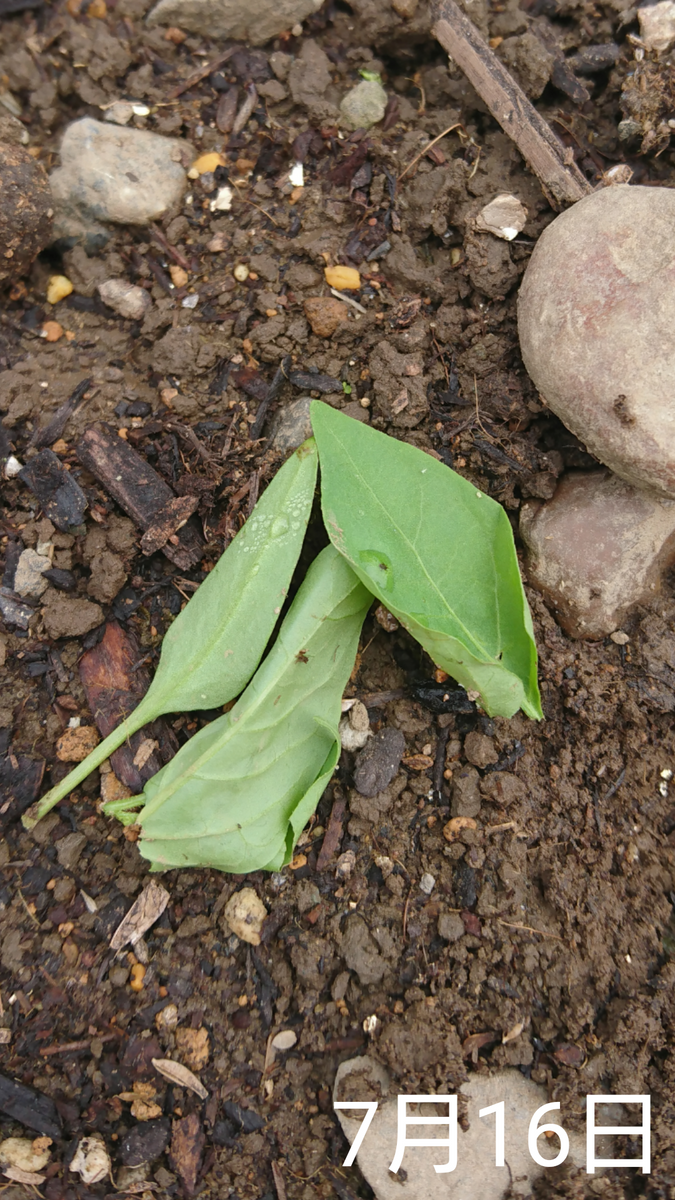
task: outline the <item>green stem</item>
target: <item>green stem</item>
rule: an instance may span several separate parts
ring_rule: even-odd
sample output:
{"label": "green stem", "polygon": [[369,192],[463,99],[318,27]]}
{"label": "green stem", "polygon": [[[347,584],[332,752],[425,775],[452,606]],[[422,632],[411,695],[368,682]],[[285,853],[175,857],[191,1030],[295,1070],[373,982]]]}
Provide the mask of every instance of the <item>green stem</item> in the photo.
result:
{"label": "green stem", "polygon": [[134,711],[126,718],[80,763],[59,783],[34,804],[23,814],[22,821],[24,828],[30,830],[62,800],[67,796],[104,761],[129,738],[145,725],[154,720],[158,715],[156,704],[148,705],[143,700]]}
{"label": "green stem", "polygon": [[139,814],[138,810],[144,805],[144,799],[142,795],[138,795],[131,797],[107,802],[102,805],[102,812],[107,816],[112,816],[117,818],[125,825],[136,824]]}

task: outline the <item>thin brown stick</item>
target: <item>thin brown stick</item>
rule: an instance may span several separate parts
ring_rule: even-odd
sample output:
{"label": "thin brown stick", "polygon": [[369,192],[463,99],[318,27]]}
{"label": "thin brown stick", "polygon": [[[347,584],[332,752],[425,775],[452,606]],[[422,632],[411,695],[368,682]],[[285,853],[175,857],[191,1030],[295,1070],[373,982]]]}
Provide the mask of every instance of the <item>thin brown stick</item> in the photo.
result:
{"label": "thin brown stick", "polygon": [[525,925],[517,924],[498,919],[498,923],[503,926],[534,934],[559,941],[564,943],[564,939],[554,934],[536,929]]}
{"label": "thin brown stick", "polygon": [[439,135],[430,142],[426,144],[420,152],[415,156],[398,177],[399,183],[412,168],[428,151],[448,134],[458,128],[464,130],[464,126],[459,122],[452,125],[446,129]]}
{"label": "thin brown stick", "polygon": [[209,75],[218,69],[233,56],[238,47],[234,46],[229,48],[225,51],[217,58],[203,65],[194,72],[185,80],[175,88],[172,91],[169,95],[169,99],[175,99],[193,86],[200,82]]}
{"label": "thin brown stick", "polygon": [[562,208],[578,201],[593,190],[573,160],[567,163],[564,148],[503,65],[483,40],[474,25],[462,12],[454,0],[436,0],[437,19],[432,31],[436,38],[464,73],[506,133],[514,142],[527,163],[539,179],[548,198],[555,208]]}

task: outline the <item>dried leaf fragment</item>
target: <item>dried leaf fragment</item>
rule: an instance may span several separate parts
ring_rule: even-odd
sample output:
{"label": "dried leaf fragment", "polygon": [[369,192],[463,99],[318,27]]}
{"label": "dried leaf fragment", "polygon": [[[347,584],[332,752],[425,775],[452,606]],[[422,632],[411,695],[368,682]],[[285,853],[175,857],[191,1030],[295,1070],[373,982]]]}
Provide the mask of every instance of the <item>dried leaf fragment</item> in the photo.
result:
{"label": "dried leaf fragment", "polygon": [[14,1182],[37,1186],[45,1182],[46,1176],[35,1172],[31,1172],[15,1167],[3,1168],[3,1175]]}
{"label": "dried leaf fragment", "polygon": [[114,933],[110,945],[111,949],[115,951],[120,950],[128,941],[132,946],[137,943],[147,930],[155,923],[165,910],[170,898],[169,892],[155,881],[151,881],[139,896]]}
{"label": "dried leaf fragment", "polygon": [[209,1093],[198,1078],[187,1068],[181,1064],[168,1059],[152,1059],[152,1064],[160,1074],[171,1082],[179,1086],[185,1087],[192,1091],[202,1099],[206,1099]]}

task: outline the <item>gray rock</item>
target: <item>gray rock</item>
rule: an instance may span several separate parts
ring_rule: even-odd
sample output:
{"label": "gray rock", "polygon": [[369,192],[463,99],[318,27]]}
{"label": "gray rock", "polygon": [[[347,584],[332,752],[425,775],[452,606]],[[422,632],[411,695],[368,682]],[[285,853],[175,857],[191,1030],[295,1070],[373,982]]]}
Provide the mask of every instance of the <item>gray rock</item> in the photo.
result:
{"label": "gray rock", "polygon": [[456,942],[464,935],[465,931],[464,925],[458,913],[444,913],[439,916],[438,921],[438,934],[445,940],[449,942]]}
{"label": "gray rock", "polygon": [[185,30],[213,38],[231,38],[247,41],[259,46],[301,22],[320,8],[324,0],[277,0],[273,5],[267,0],[160,0],[147,18],[149,25],[176,25]]}
{"label": "gray rock", "polygon": [[123,317],[135,320],[142,320],[152,304],[151,298],[147,290],[122,279],[110,279],[98,285],[98,292],[103,302]]}
{"label": "gray rock", "polygon": [[57,237],[81,236],[84,231],[102,229],[104,222],[134,225],[145,225],[160,218],[182,198],[188,181],[184,168],[195,154],[188,143],[141,130],[96,121],[90,118],[83,118],[68,126],[61,144],[61,166],[50,177],[55,209],[55,233]]}
{"label": "gray rock", "polygon": [[481,797],[479,788],[480,780],[478,772],[472,765],[453,773],[451,808],[452,816],[461,816],[474,818],[479,815],[481,804]]}
{"label": "gray rock", "polygon": [[310,418],[310,410],[311,398],[303,395],[278,411],[271,425],[272,444],[273,448],[282,452],[294,450],[310,437],[312,432]]}
{"label": "gray rock", "polygon": [[518,328],[525,367],[549,406],[597,458],[627,482],[675,498],[675,448],[671,381],[675,374],[675,342],[671,333],[675,322],[675,193],[671,188],[619,185],[598,190],[557,217],[540,236],[523,278],[518,301]]}
{"label": "gray rock", "polygon": [[386,789],[397,774],[405,748],[405,739],[402,732],[392,727],[386,727],[374,736],[358,756],[354,778],[355,788],[361,795],[371,797]]}
{"label": "gray rock", "polygon": [[544,503],[528,501],[521,510],[520,531],[527,549],[526,568],[530,582],[541,591],[563,629],[572,637],[601,638],[619,628],[631,608],[650,599],[658,592],[663,571],[675,560],[675,501],[637,490],[607,471],[572,472],[562,478],[552,499]]}
{"label": "gray rock", "polygon": [[38,598],[44,593],[48,586],[48,582],[43,576],[43,572],[51,568],[51,560],[31,549],[26,549],[21,553],[16,567],[13,590],[22,597]]}
{"label": "gray rock", "polygon": [[356,972],[362,985],[366,986],[380,982],[386,970],[386,963],[380,954],[376,943],[371,935],[365,922],[360,916],[353,915],[348,919],[342,941],[341,952],[347,967]]}
{"label": "gray rock", "polygon": [[[434,1165],[448,1163],[448,1146],[407,1148],[398,1175],[389,1171],[397,1146],[398,1110],[396,1090],[385,1068],[374,1059],[366,1056],[343,1062],[337,1069],[333,1100],[378,1099],[378,1108],[355,1160],[379,1200],[415,1200],[422,1195],[427,1200],[500,1200],[504,1197],[530,1197],[535,1183],[548,1170],[531,1159],[528,1150],[529,1123],[536,1110],[548,1101],[548,1089],[525,1078],[518,1070],[506,1068],[489,1074],[474,1074],[459,1090],[467,1099],[468,1129],[458,1125],[457,1169],[449,1173],[436,1173]],[[505,1133],[505,1167],[495,1167],[495,1116],[479,1119],[479,1110],[504,1101]],[[338,1109],[337,1115],[347,1139],[352,1143],[362,1123],[363,1113]],[[585,1167],[585,1138],[568,1130],[570,1148],[567,1163],[572,1166]],[[448,1138],[448,1127],[408,1126],[408,1138]],[[536,1144],[542,1157],[554,1158],[559,1150],[558,1142],[541,1136]],[[554,1123],[566,1126],[566,1112],[545,1114],[540,1124]],[[598,1156],[606,1155],[606,1139],[598,1139]],[[598,1122],[610,1123],[602,1114],[598,1111]],[[409,1105],[408,1115],[423,1115],[424,1109],[414,1114]],[[619,1124],[615,1115],[611,1124]]]}
{"label": "gray rock", "polygon": [[381,84],[375,81],[363,80],[345,95],[340,105],[341,122],[349,129],[368,129],[382,120],[384,116],[388,98],[385,90]]}
{"label": "gray rock", "polygon": [[74,870],[87,843],[87,839],[86,835],[77,832],[73,832],[56,841],[56,846],[57,858],[60,865],[67,870]]}

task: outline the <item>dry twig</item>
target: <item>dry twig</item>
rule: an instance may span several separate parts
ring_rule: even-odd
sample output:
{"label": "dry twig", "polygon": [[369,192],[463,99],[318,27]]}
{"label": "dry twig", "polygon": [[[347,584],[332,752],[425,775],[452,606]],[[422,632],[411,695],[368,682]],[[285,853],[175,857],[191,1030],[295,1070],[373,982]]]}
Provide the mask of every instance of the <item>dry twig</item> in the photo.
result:
{"label": "dry twig", "polygon": [[484,41],[472,23],[453,0],[439,0],[436,7],[437,19],[433,27],[433,34],[467,77],[501,126],[516,145],[528,164],[539,179],[548,198],[555,208],[561,208],[576,202],[593,190],[573,161],[567,162],[564,148],[510,74]]}

